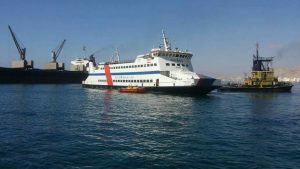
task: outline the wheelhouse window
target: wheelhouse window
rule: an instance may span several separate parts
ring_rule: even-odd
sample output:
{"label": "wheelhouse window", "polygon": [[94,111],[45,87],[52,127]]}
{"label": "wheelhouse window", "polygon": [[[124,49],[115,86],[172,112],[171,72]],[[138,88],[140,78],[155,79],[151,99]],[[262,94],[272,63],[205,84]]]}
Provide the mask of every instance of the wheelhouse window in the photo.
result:
{"label": "wheelhouse window", "polygon": [[166,63],[166,66],[170,66],[170,63]]}

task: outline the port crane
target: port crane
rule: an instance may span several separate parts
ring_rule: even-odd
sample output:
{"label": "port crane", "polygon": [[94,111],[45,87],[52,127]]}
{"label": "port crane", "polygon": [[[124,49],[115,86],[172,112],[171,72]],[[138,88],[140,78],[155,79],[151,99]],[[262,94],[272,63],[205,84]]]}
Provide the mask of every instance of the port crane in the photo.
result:
{"label": "port crane", "polygon": [[16,46],[20,56],[20,60],[18,61],[13,61],[12,67],[13,66],[15,68],[33,68],[33,61],[31,61],[27,62],[26,59],[26,49],[22,43],[20,43],[17,39],[15,34],[9,24],[8,26],[9,30],[14,41],[15,45]]}
{"label": "port crane", "polygon": [[55,62],[56,64],[57,60],[58,56],[59,56],[64,45],[66,41],[66,39],[64,39],[59,46],[55,49],[54,49],[51,51],[52,55],[52,62]]}
{"label": "port crane", "polygon": [[66,41],[66,39],[64,39],[60,44],[60,45],[51,51],[52,57],[52,61],[44,66],[45,69],[48,70],[64,70],[64,63],[59,63],[58,64],[57,59],[59,56]]}
{"label": "port crane", "polygon": [[21,46],[18,41],[13,31],[9,25],[8,27],[13,39],[16,46],[20,55],[20,59],[23,60],[25,60],[26,54],[26,49],[23,45]]}

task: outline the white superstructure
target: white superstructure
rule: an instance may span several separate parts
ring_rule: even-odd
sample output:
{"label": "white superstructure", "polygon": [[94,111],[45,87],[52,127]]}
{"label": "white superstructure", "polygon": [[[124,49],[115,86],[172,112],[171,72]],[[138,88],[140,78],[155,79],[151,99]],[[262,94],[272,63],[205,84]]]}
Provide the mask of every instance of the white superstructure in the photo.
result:
{"label": "white superstructure", "polygon": [[78,58],[72,61],[71,62],[71,71],[88,71],[88,69],[89,59],[83,58]]}
{"label": "white superstructure", "polygon": [[[117,61],[106,63],[102,63],[95,67],[90,63],[88,78],[83,82],[83,86],[88,87],[112,87],[135,86],[141,86],[156,89],[165,87],[170,88],[196,87],[201,87],[199,84],[201,78],[206,79],[205,83],[203,87],[207,87],[213,89],[218,87],[214,79],[205,77],[201,77],[193,71],[192,62],[191,64],[192,53],[186,51],[184,52],[178,49],[172,50],[171,45],[164,32],[163,33],[163,47],[152,49],[149,53],[137,56],[135,60],[130,62],[123,62]],[[212,81],[211,83],[206,80]]]}

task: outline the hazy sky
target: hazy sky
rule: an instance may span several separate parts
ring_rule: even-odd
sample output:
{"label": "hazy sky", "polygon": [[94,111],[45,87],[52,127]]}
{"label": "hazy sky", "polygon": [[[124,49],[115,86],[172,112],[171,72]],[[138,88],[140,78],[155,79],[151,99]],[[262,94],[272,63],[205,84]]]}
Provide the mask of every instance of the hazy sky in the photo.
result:
{"label": "hazy sky", "polygon": [[147,53],[152,48],[161,45],[161,30],[164,29],[172,43],[172,47],[177,47],[191,51],[194,55],[192,60],[194,68],[197,72],[213,75],[223,74],[227,75],[234,74],[239,74],[250,71],[252,55],[255,51],[255,42],[260,42],[262,56],[279,56],[273,65],[277,67],[300,65],[300,0],[173,0],[48,0],[1,0],[0,9],[0,66],[9,67],[12,60],[18,58],[18,54],[7,28],[8,24],[12,27],[18,38],[27,48],[27,58],[35,61],[35,67],[41,67],[51,60],[50,51],[56,47],[65,38],[67,42],[58,61],[64,61],[68,65],[71,60],[83,55],[82,46],[86,46],[87,54],[99,50],[101,51],[96,54],[98,62],[108,59],[113,53],[115,47],[119,47],[121,59],[133,59],[139,54]]}

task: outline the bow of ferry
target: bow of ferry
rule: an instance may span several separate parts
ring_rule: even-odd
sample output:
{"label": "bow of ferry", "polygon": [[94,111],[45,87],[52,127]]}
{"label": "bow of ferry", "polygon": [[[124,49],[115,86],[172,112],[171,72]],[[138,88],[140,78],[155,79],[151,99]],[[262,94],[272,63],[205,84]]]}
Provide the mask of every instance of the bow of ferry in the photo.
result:
{"label": "bow of ferry", "polygon": [[152,49],[149,53],[137,56],[136,60],[124,62],[120,61],[118,53],[113,61],[100,64],[96,66],[94,62],[90,62],[89,75],[87,79],[82,83],[83,87],[92,88],[119,88],[127,86],[138,86],[146,88],[150,92],[178,93],[181,94],[205,94],[221,86],[220,80],[205,76],[194,72],[191,60],[193,54],[186,51],[181,51],[177,48],[173,51],[170,43],[163,31],[163,47]]}

